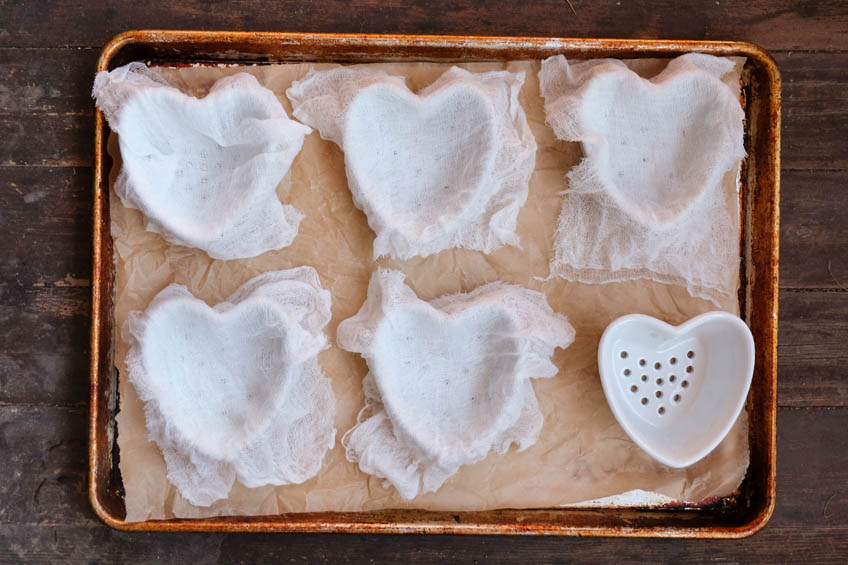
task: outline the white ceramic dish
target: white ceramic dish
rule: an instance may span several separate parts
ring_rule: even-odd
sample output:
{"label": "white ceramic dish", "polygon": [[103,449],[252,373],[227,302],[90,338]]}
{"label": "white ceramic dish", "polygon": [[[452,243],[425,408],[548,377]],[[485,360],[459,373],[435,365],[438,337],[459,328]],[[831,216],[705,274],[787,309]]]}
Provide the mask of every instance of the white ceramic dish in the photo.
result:
{"label": "white ceramic dish", "polygon": [[598,360],[601,380],[610,407],[618,422],[635,443],[660,462],[676,468],[689,466],[709,454],[727,435],[745,403],[754,369],[754,341],[748,326],[735,315],[716,311],[700,315],[677,327],[649,316],[636,314],[619,317],[606,328],[599,345]]}

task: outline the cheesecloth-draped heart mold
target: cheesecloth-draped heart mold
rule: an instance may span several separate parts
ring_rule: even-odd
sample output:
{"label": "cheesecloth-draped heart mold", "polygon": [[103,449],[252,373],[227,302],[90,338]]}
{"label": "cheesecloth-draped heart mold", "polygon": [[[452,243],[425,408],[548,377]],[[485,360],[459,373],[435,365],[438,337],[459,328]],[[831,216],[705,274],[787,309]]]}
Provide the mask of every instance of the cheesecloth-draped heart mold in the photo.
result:
{"label": "cheesecloth-draped heart mold", "polygon": [[517,96],[525,74],[502,71],[476,74],[454,67],[416,95],[407,88],[402,78],[368,67],[341,67],[326,71],[313,71],[286,90],[296,118],[317,129],[323,138],[335,142],[344,152],[347,177],[356,206],[363,210],[375,234],[374,257],[389,255],[402,259],[429,255],[455,246],[488,252],[503,245],[520,245],[515,231],[518,213],[528,196],[529,179],[534,167],[536,144]]}
{"label": "cheesecloth-draped heart mold", "polygon": [[745,152],[743,145],[744,114],[739,99],[739,85],[732,60],[694,53],[675,58],[655,78],[644,79],[618,60],[594,60],[571,64],[561,55],[544,60],[539,77],[548,123],[561,140],[581,142],[585,158],[569,174],[550,267],[551,274],[586,283],[603,283],[642,278],[685,286],[691,295],[712,300],[731,299],[736,295],[739,260],[739,208],[738,175]]}
{"label": "cheesecloth-draped heart mold", "polygon": [[138,209],[145,215],[148,230],[160,234],[171,243],[202,249],[213,259],[231,259],[251,257],[290,245],[297,233],[302,214],[292,206],[282,204],[276,194],[276,187],[287,173],[310,128],[289,119],[276,96],[249,74],[241,73],[219,79],[204,98],[199,99],[183,94],[141,63],[132,63],[109,72],[103,71],[96,76],[93,93],[112,130],[118,133],[122,165],[114,190],[125,206]]}
{"label": "cheesecloth-draped heart mold", "polygon": [[196,298],[183,285],[171,284],[157,295],[145,311],[133,311],[123,329],[123,337],[130,347],[127,359],[130,380],[144,403],[149,438],[161,447],[169,479],[190,503],[203,507],[227,496],[236,478],[247,487],[301,483],[319,472],[325,453],[335,443],[334,415],[335,401],[329,380],[320,369],[317,356],[328,345],[323,329],[330,319],[330,294],[322,288],[316,272],[310,266],[261,274],[244,284],[230,298],[212,308]]}
{"label": "cheesecloth-draped heart mold", "polygon": [[363,381],[367,402],[357,418],[357,425],[342,438],[348,458],[367,473],[387,479],[405,499],[436,490],[463,465],[483,460],[491,450],[502,455],[514,442],[521,451],[534,444],[544,423],[530,379],[552,377],[559,371],[550,359],[556,347],[567,348],[574,340],[574,331],[563,315],[553,312],[542,293],[499,282],[480,287],[470,293],[445,296],[429,302],[421,301],[404,282],[405,275],[397,271],[379,270],[374,274],[369,285],[367,300],[359,312],[339,325],[337,341],[341,348],[363,355],[370,371]]}

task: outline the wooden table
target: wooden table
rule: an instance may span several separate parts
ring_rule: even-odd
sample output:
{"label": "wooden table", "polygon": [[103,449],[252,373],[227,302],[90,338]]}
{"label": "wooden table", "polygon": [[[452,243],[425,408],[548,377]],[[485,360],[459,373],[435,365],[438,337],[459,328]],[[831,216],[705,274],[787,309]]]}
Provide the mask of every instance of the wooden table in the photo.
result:
{"label": "wooden table", "polygon": [[[0,560],[209,562],[312,559],[318,561],[385,559],[431,561],[439,559],[544,561],[553,560],[599,560],[848,561],[848,139],[848,4],[842,0],[795,3],[778,0],[679,2],[544,0],[531,5],[520,0],[421,2],[416,5],[397,0],[270,2],[124,2],[22,1],[0,0],[0,223],[3,240],[0,267]],[[318,535],[128,534],[110,530],[96,519],[87,501],[86,472],[93,108],[89,93],[99,48],[117,32],[137,28],[499,35],[747,40],[771,50],[782,72],[784,110],[782,200],[778,501],[773,520],[755,537],[739,541],[611,540],[598,539]]]}

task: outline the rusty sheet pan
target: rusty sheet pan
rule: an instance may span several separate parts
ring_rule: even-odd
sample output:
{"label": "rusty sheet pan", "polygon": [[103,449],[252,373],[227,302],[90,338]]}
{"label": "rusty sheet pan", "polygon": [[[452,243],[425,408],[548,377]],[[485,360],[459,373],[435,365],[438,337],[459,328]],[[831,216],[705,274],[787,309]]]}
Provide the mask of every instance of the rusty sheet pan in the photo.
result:
{"label": "rusty sheet pan", "polygon": [[117,408],[117,375],[113,362],[113,310],[114,280],[113,243],[110,233],[108,174],[112,164],[105,147],[110,130],[101,112],[95,114],[90,406],[89,493],[94,512],[110,527],[133,531],[215,531],[490,534],[735,538],[749,536],[764,526],[774,510],[776,483],[777,338],[780,138],[780,78],[775,63],[764,49],[742,42],[447,36],[361,35],[144,30],[120,33],[103,48],[96,71],[108,70],[135,60],[169,63],[237,63],[246,64],[299,61],[346,62],[419,61],[455,62],[539,59],[562,53],[569,58],[672,58],[693,50],[719,56],[747,57],[742,79],[743,103],[746,111],[745,146],[749,156],[743,163],[740,183],[742,204],[740,312],[752,331],[756,345],[756,365],[748,399],[750,463],[743,483],[734,495],[693,505],[669,505],[643,508],[623,507],[508,509],[468,512],[389,510],[365,512],[330,512],[126,522],[115,438],[115,415]]}

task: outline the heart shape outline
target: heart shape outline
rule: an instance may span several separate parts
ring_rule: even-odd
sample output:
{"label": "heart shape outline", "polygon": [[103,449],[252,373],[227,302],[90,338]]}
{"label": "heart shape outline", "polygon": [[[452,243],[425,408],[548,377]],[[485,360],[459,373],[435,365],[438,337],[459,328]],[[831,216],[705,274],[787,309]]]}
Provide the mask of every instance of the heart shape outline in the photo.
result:
{"label": "heart shape outline", "polygon": [[[613,415],[627,434],[636,444],[657,461],[674,468],[688,467],[702,459],[714,450],[728,434],[745,404],[753,375],[755,356],[754,340],[749,328],[738,316],[720,311],[714,311],[699,315],[678,326],[673,326],[650,316],[639,314],[626,315],[614,320],[605,330],[598,345],[598,367],[604,392]],[[663,414],[649,402],[640,406],[635,401],[645,393],[632,389],[642,385],[646,379],[636,380],[636,366],[656,379],[658,387],[676,384],[666,396],[686,389],[689,400],[672,409]],[[680,367],[671,372],[683,371],[676,380],[663,373],[651,374],[649,370],[662,371],[665,358],[681,361],[695,359],[705,367],[698,370]],[[685,384],[685,378],[696,379],[690,389]],[[631,364],[635,361],[634,352],[638,352],[638,365]],[[643,369],[642,358],[647,360]]]}
{"label": "heart shape outline", "polygon": [[[425,451],[427,457],[442,461],[453,459],[457,452],[475,452],[483,447],[487,450],[499,433],[519,418],[524,398],[523,380],[516,368],[520,338],[502,336],[517,332],[517,325],[510,312],[498,306],[476,303],[459,306],[449,312],[441,311],[424,301],[401,306],[390,311],[375,332],[374,338],[376,348],[387,328],[394,334],[401,325],[397,317],[410,314],[426,318],[428,323],[453,329],[483,312],[491,314],[490,325],[484,320],[483,335],[495,336],[497,343],[482,343],[490,354],[496,352],[497,358],[504,361],[493,374],[485,370],[490,367],[461,367],[459,360],[447,359],[453,372],[445,379],[458,380],[456,376],[470,373],[476,378],[472,385],[477,392],[468,391],[465,398],[448,394],[442,399],[460,403],[451,407],[439,402],[439,409],[445,409],[444,420],[452,420],[464,405],[474,405],[475,394],[495,392],[495,403],[486,405],[486,409],[494,409],[494,414],[466,414],[470,420],[462,431],[470,435],[448,435],[438,426],[439,418],[408,398],[410,391],[404,387],[404,374],[387,365],[386,361],[374,356],[369,367],[372,371],[385,408],[397,433],[413,441]],[[429,368],[428,360],[422,359],[418,369],[425,371]],[[407,335],[393,336],[402,339],[416,339],[413,332]],[[475,417],[491,417],[487,422],[473,421]]]}
{"label": "heart shape outline", "polygon": [[[363,382],[366,399],[355,426],[347,431],[342,439],[348,460],[357,463],[362,471],[388,480],[406,500],[410,500],[422,492],[434,492],[463,465],[480,461],[493,451],[501,455],[516,443],[520,452],[536,442],[544,420],[530,379],[554,377],[560,369],[550,361],[556,347],[566,348],[574,341],[574,330],[564,316],[553,311],[542,293],[502,282],[488,283],[466,294],[446,295],[428,302],[420,300],[413,290],[404,283],[405,275],[397,271],[379,269],[372,275],[366,300],[358,313],[338,324],[337,343],[344,350],[362,354],[370,369]],[[513,340],[517,357],[512,378],[501,376],[502,387],[500,398],[510,399],[498,404],[501,413],[484,423],[479,437],[462,438],[462,430],[440,444],[448,431],[429,438],[421,425],[404,419],[409,416],[405,402],[394,402],[390,395],[409,394],[402,385],[395,391],[381,374],[384,370],[377,358],[383,357],[403,359],[395,353],[392,342],[387,349],[379,347],[381,340],[380,332],[397,329],[397,317],[392,312],[419,314],[429,318],[437,327],[445,320],[461,321],[476,309],[493,311],[506,321],[496,328],[503,339]],[[413,345],[422,339],[413,322],[405,335]],[[419,364],[406,360],[411,368],[405,380],[416,378],[412,370]],[[465,377],[454,370],[446,378],[461,379]],[[480,388],[464,387],[467,398]],[[490,408],[483,400],[478,410]],[[392,414],[398,414],[400,423],[396,423]],[[490,375],[477,374],[481,381]],[[489,339],[488,335],[478,336],[482,340]],[[444,420],[431,419],[441,425]]]}
{"label": "heart shape outline", "polygon": [[[251,278],[213,308],[192,295],[185,286],[173,283],[158,293],[144,311],[131,311],[122,327],[122,338],[129,348],[125,358],[128,379],[144,406],[147,438],[158,446],[164,459],[168,479],[188,502],[195,506],[207,506],[227,497],[236,479],[248,488],[301,483],[318,474],[328,450],[335,444],[336,430],[334,425],[335,399],[330,381],[319,365],[318,353],[328,346],[324,329],[331,319],[331,294],[323,288],[316,269],[306,266],[279,271],[265,272]],[[271,343],[279,355],[253,355],[248,359],[279,385],[274,395],[260,389],[243,408],[253,419],[252,425],[234,441],[197,440],[198,433],[209,433],[201,425],[189,430],[173,421],[174,408],[163,408],[162,398],[170,393],[162,376],[168,371],[148,370],[144,356],[147,333],[159,339],[167,357],[174,358],[172,336],[182,332],[171,330],[169,335],[148,322],[162,306],[187,309],[215,327],[228,317],[253,314],[247,329],[240,328],[235,339],[260,341],[255,336],[285,337]],[[214,359],[218,351],[235,349],[232,341],[210,339],[196,332],[197,321],[189,317],[182,337],[195,343],[200,339],[207,350],[194,356],[202,361]],[[224,393],[224,404],[239,406],[240,399]],[[268,409],[259,414],[251,413],[257,402],[264,402]],[[187,399],[197,405],[203,397],[192,393]],[[208,379],[210,372],[187,376],[192,379]],[[167,327],[172,316],[160,316]],[[175,359],[175,365],[187,364],[180,359]],[[263,343],[253,349],[264,351]],[[235,354],[236,364],[244,359]]]}
{"label": "heart shape outline", "polygon": [[[392,101],[419,106],[439,97],[438,91],[455,89],[460,86],[470,92],[469,99],[484,98],[493,108],[494,124],[477,124],[475,129],[488,128],[483,134],[491,137],[493,130],[497,148],[494,165],[486,182],[475,182],[476,195],[467,190],[462,196],[460,205],[430,205],[428,209],[434,218],[422,218],[413,213],[406,214],[406,220],[398,222],[391,213],[375,212],[384,203],[370,194],[366,196],[361,193],[357,177],[368,177],[359,169],[348,175],[348,183],[355,203],[366,215],[369,225],[376,235],[373,248],[374,258],[389,256],[400,259],[428,256],[450,248],[474,249],[488,253],[504,245],[521,246],[516,231],[518,215],[528,196],[530,179],[535,165],[536,142],[518,97],[524,81],[524,72],[497,71],[473,73],[454,66],[424,88],[414,93],[406,86],[406,79],[368,66],[348,66],[324,70],[311,69],[303,79],[294,82],[286,93],[293,105],[293,116],[318,130],[322,138],[334,142],[344,153],[346,170],[350,173],[346,133],[349,107],[364,91],[388,93]],[[461,156],[443,152],[442,157],[460,169],[477,158],[472,154],[479,149],[472,144]],[[426,177],[425,171],[433,168],[431,163],[410,168],[410,174]],[[409,211],[420,202],[404,196],[399,202]],[[402,177],[378,193],[383,194],[395,186],[405,187],[407,183]],[[446,127],[454,126],[455,119],[445,116]],[[442,189],[458,184],[455,180],[438,186]],[[465,138],[473,135],[474,129],[459,134]],[[364,146],[360,153],[367,155],[372,147]],[[491,147],[481,150],[489,160]],[[420,152],[407,151],[421,161]],[[482,107],[479,115],[485,115],[489,112]],[[408,127],[411,136],[420,134]],[[450,178],[443,174],[438,178]]]}
{"label": "heart shape outline", "polygon": [[[125,206],[139,210],[145,215],[148,230],[159,234],[172,243],[202,249],[215,259],[231,259],[255,256],[269,250],[288,246],[294,238],[303,215],[292,206],[282,204],[276,196],[276,187],[286,174],[311,129],[288,118],[277,97],[248,73],[240,73],[219,78],[203,98],[186,95],[142,64],[133,63],[109,72],[97,73],[94,94],[112,129],[117,132],[122,161],[121,171],[115,184],[115,191]],[[177,142],[180,136],[193,141],[181,145]]]}
{"label": "heart shape outline", "polygon": [[[163,435],[211,459],[229,461],[238,456],[239,449],[263,432],[286,398],[293,371],[300,371],[326,347],[326,337],[322,330],[330,320],[330,294],[322,288],[316,271],[309,266],[262,273],[243,284],[226,300],[212,307],[194,296],[185,286],[173,283],[158,293],[145,310],[131,312],[122,330],[122,338],[130,346],[126,359],[130,380],[145,405],[149,420],[152,411],[160,415],[168,432]],[[253,404],[246,416],[236,399],[233,413],[245,417],[240,433],[223,434],[227,439],[209,437],[209,427],[188,425],[181,417],[200,397],[195,393],[177,400],[168,385],[173,382],[171,371],[185,371],[184,359],[173,361],[175,342],[186,348],[196,342],[197,323],[218,329],[221,324],[252,312],[256,314],[247,328],[234,338],[215,341],[215,336],[207,336],[210,343],[201,344],[209,350],[198,361],[215,360],[217,348],[223,351],[234,349],[232,344],[247,340],[252,347],[258,342],[257,336],[275,338],[276,357],[259,350],[253,361],[264,366],[264,372],[274,378],[278,387],[272,395],[262,391],[249,400]],[[183,310],[193,317],[185,330],[168,315],[174,308],[179,316]],[[209,369],[209,373],[231,370],[227,363],[243,363],[251,360],[235,358]],[[207,376],[197,371],[182,375],[183,380],[203,380]],[[147,343],[151,340],[164,340],[152,351]],[[254,408],[257,404],[266,408],[258,413]],[[236,378],[218,374],[219,379]],[[151,364],[151,356],[160,356]],[[231,409],[233,401],[227,396]]]}
{"label": "heart shape outline", "polygon": [[[628,218],[649,229],[662,230],[675,226],[698,208],[698,204],[709,190],[721,184],[724,177],[745,155],[742,126],[744,114],[737,96],[720,77],[734,69],[730,60],[692,52],[672,60],[653,78],[643,79],[619,60],[595,60],[569,65],[562,54],[545,60],[540,75],[547,119],[560,139],[580,142],[585,158],[567,174],[572,190],[587,193],[597,192],[605,195]],[[684,159],[688,170],[697,170],[696,181],[688,180],[685,175],[663,170],[663,180],[645,179],[630,190],[619,184],[639,175],[640,169],[659,170],[658,166],[669,166],[667,160],[660,159],[656,167],[623,165],[616,175],[611,169],[623,162],[612,152],[618,145],[643,146],[648,139],[656,139],[655,130],[676,123],[666,117],[675,110],[691,114],[685,127],[680,128],[678,140],[661,149],[670,152],[686,147],[696,156]],[[622,140],[617,144],[610,138],[616,127],[632,121],[620,104],[607,95],[609,89],[628,100],[638,100],[642,97],[670,96],[672,108],[656,109],[650,104],[630,113],[651,123],[642,123],[636,139]],[[674,89],[687,82],[692,84],[686,92],[709,92],[701,112],[693,114],[691,105],[679,105]],[[588,117],[590,105],[600,104],[604,115],[610,113],[611,126],[604,131]],[[702,145],[694,148],[683,141],[687,133],[698,132]],[[642,163],[648,163],[654,156],[653,148],[642,156]],[[645,112],[656,111],[662,118],[650,119]],[[714,117],[732,116],[725,122]],[[712,150],[697,151],[705,145]],[[690,166],[697,157],[698,166]],[[631,191],[646,193],[630,195]]]}
{"label": "heart shape outline", "polygon": [[[183,438],[204,454],[216,459],[228,459],[265,428],[286,397],[292,382],[291,370],[308,358],[317,354],[320,344],[275,303],[263,297],[254,297],[234,305],[225,304],[211,308],[204,302],[193,297],[175,294],[158,302],[147,310],[145,330],[139,337],[141,358],[148,376],[145,385],[146,395],[155,398],[159,409]],[[279,366],[277,380],[267,383],[258,367],[215,367],[214,351],[235,344],[260,346],[267,345],[269,350],[257,360]],[[192,411],[192,407],[210,405],[202,389],[193,381],[207,378],[214,375],[220,379],[221,385],[231,389],[231,395],[239,395],[242,384],[246,388],[243,399],[232,401],[230,394],[219,418],[214,421]],[[170,355],[179,354],[173,349],[181,337],[186,347],[203,347],[205,354],[197,367],[175,367],[172,358],[162,359],[163,345]],[[244,336],[232,332],[232,326],[254,317],[266,324],[265,331],[255,336]],[[181,317],[191,317],[195,333],[203,332],[208,339],[203,344],[184,328],[174,325]],[[227,382],[226,375],[215,370],[237,374],[236,368],[241,369],[242,383]],[[168,331],[175,332],[164,344],[154,344],[155,351],[151,351],[151,340],[164,339]],[[244,363],[248,359],[227,359],[221,364]],[[209,375],[200,372],[210,359]]]}
{"label": "heart shape outline", "polygon": [[[360,90],[351,102],[345,115],[343,141],[345,149],[345,163],[349,181],[358,188],[354,193],[357,206],[367,211],[368,218],[375,218],[379,225],[388,225],[409,238],[427,237],[429,231],[451,232],[461,228],[462,223],[473,218],[475,208],[491,199],[499,186],[489,182],[499,149],[495,124],[498,118],[489,96],[471,81],[458,81],[421,94],[412,93],[407,87],[393,82],[378,82]],[[392,144],[411,132],[396,133],[397,125],[450,132],[464,124],[454,123],[433,127],[444,107],[453,101],[465,106],[468,125],[476,132],[481,130],[474,121],[485,124],[482,134],[477,135],[476,149],[470,166],[459,158],[447,170],[462,169],[464,174],[478,179],[476,184],[459,186],[459,193],[444,180],[424,179],[424,185],[409,189],[386,185],[387,179],[374,179],[371,172],[381,163],[394,163],[394,171],[383,171],[383,177],[405,170],[416,157],[408,154],[386,160],[384,153],[392,152],[396,156],[403,148]],[[446,133],[451,146],[446,148],[441,144],[433,144],[433,151],[446,152],[430,159],[441,161],[465,144]],[[383,205],[407,191],[413,192],[405,210],[394,209],[383,210]],[[443,185],[438,202],[415,199],[417,195],[437,185]],[[374,116],[375,111],[387,111],[388,106],[395,121],[387,125],[380,122],[382,116]],[[359,140],[366,139],[388,144],[385,151],[375,150],[373,145],[363,147]],[[439,167],[433,170],[449,178],[452,174]],[[381,124],[377,128],[369,129],[373,124]],[[414,121],[411,126],[403,123]]]}

